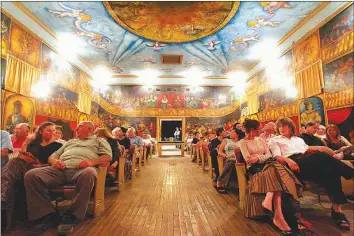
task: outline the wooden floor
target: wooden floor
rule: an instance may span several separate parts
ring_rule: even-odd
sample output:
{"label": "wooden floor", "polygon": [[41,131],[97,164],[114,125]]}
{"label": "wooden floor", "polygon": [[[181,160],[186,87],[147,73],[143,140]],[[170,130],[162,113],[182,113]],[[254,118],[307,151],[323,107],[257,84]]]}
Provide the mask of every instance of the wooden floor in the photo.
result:
{"label": "wooden floor", "polygon": [[[281,234],[266,223],[245,219],[238,205],[237,194],[233,193],[224,195],[217,194],[207,173],[203,173],[200,166],[191,162],[189,157],[170,158],[155,158],[146,164],[133,183],[126,184],[124,191],[118,192],[113,189],[107,190],[105,203],[106,209],[104,215],[94,219],[89,217],[83,222],[76,225],[73,235],[147,235],[239,235],[261,235],[268,236]],[[304,216],[313,223],[315,235],[328,235],[332,236],[339,235],[353,235],[353,203],[347,204],[345,208],[345,213],[350,220],[352,225],[351,231],[346,233],[339,231],[331,220],[328,199],[324,196],[323,201],[324,209],[317,203],[317,199],[314,195],[306,194],[301,205]],[[26,235],[22,228],[8,233],[5,235]],[[54,230],[43,235],[56,235]]]}

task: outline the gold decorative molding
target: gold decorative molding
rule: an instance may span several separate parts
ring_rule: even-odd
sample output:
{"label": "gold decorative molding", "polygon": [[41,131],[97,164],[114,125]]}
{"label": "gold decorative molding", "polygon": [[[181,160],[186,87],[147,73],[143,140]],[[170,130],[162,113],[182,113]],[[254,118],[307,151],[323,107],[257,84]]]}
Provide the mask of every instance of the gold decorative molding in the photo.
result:
{"label": "gold decorative molding", "polygon": [[336,91],[331,93],[325,93],[324,96],[324,105],[327,110],[330,110],[342,108],[354,106],[354,86],[349,88],[348,89]]}
{"label": "gold decorative molding", "polygon": [[298,116],[299,112],[299,107],[297,103],[294,104],[286,105],[270,109],[260,112],[258,114],[259,121],[263,122],[264,121],[275,120],[279,118],[280,117],[291,117]]}
{"label": "gold decorative molding", "polygon": [[322,48],[321,52],[322,56],[323,64],[326,64],[339,58],[353,51],[354,32],[352,31],[348,33],[341,37],[341,39],[333,43],[326,46],[327,47]]}
{"label": "gold decorative molding", "polygon": [[39,115],[57,118],[60,119],[71,121],[77,121],[78,117],[80,113],[78,109],[75,107],[68,107],[54,104],[50,102],[37,99],[36,100],[36,114]]}

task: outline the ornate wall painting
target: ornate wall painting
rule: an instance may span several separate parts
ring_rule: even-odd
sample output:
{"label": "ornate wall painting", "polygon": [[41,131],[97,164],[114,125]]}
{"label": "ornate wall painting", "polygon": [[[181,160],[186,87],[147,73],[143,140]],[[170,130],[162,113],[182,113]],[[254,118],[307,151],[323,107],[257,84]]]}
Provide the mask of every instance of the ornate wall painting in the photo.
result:
{"label": "ornate wall painting", "polygon": [[319,97],[311,97],[301,101],[299,108],[300,116],[300,123],[303,127],[304,126],[310,121],[315,121],[319,122],[323,125],[326,125],[324,110],[323,100]]}
{"label": "ornate wall painting", "polygon": [[316,32],[310,36],[306,39],[298,44],[294,46],[293,50],[294,54],[293,58],[294,58],[295,69],[296,73],[304,69],[319,60],[320,58],[319,38],[317,32]]}
{"label": "ornate wall painting", "polygon": [[[150,90],[146,90],[143,86],[111,86],[108,90],[103,93],[100,93],[101,98],[110,104],[125,109],[161,108],[165,109],[169,108],[174,109],[188,108],[195,109],[213,109],[220,108],[232,105],[236,100],[231,90],[231,87],[203,87],[203,91],[195,91],[191,88],[184,86],[159,86],[156,88]],[[220,94],[226,95],[224,99],[219,99]]]}
{"label": "ornate wall painting", "polygon": [[227,130],[233,129],[232,128],[233,124],[240,118],[241,112],[239,108],[233,112],[228,115],[220,117],[187,117],[186,120],[186,133],[192,132],[193,133],[198,131],[202,134],[203,134],[208,131],[209,132],[218,128],[222,127]]}
{"label": "ornate wall painting", "polygon": [[23,96],[17,95],[11,95],[6,98],[4,105],[5,104],[3,112],[3,126],[2,124],[3,129],[9,131],[7,132],[12,132],[13,129],[17,124],[22,123],[28,123],[31,127],[33,123],[34,111],[34,106],[32,101],[28,98]]}
{"label": "ornate wall painting", "polygon": [[241,111],[241,117],[248,117],[250,115],[249,112],[248,104],[249,103],[246,102],[242,103],[240,107]]}
{"label": "ornate wall painting", "polygon": [[39,68],[40,64],[41,46],[41,44],[39,40],[34,37],[31,33],[26,31],[20,27],[20,26],[15,23],[12,23],[11,28],[11,33],[10,38],[11,42],[10,44],[11,52],[14,56],[27,63],[34,67]]}
{"label": "ornate wall painting", "polygon": [[5,87],[5,80],[6,70],[7,60],[6,60],[2,58],[1,59],[1,89],[4,89]]}
{"label": "ornate wall painting", "polygon": [[320,28],[320,36],[322,52],[322,59],[324,63],[326,63],[350,51],[353,51],[353,13],[354,15],[353,9],[353,5],[351,5],[335,17],[330,21]]}
{"label": "ornate wall painting", "polygon": [[280,89],[275,89],[259,96],[259,102],[260,106],[259,111],[261,112],[265,110],[293,103],[295,103],[296,99],[294,98],[288,98],[285,91]]}
{"label": "ornate wall painting", "polygon": [[354,106],[354,88],[353,86],[344,90],[340,90],[333,92],[328,92],[324,94],[325,98],[325,105],[326,109],[334,109],[338,108],[349,107]]}
{"label": "ornate wall painting", "polygon": [[42,50],[41,73],[41,77],[45,78],[50,81],[54,81],[58,84],[70,90],[78,93],[78,89],[80,77],[80,70],[64,59],[46,45],[42,43]]}
{"label": "ornate wall painting", "polygon": [[77,122],[75,121],[70,121],[63,119],[59,119],[45,116],[37,115],[36,118],[36,126],[38,126],[42,123],[46,121],[48,121],[54,123],[54,124],[62,127],[63,129],[63,138],[61,139],[67,140],[71,139],[75,137],[75,130],[77,126]]}
{"label": "ornate wall painting", "polygon": [[1,56],[2,58],[6,58],[8,50],[10,49],[10,31],[11,19],[5,15],[6,14],[1,13]]}
{"label": "ornate wall painting", "polygon": [[91,110],[90,115],[98,115],[98,113],[100,105],[98,103],[91,101]]}
{"label": "ornate wall painting", "polygon": [[299,112],[299,108],[297,104],[289,104],[291,105],[286,105],[273,108],[269,109],[263,111],[258,113],[258,117],[260,121],[272,121],[277,119],[280,117],[291,117],[298,116]]}
{"label": "ornate wall painting", "polygon": [[80,113],[78,119],[78,123],[82,122],[83,121],[88,121],[89,119],[88,115],[84,113]]}
{"label": "ornate wall painting", "polygon": [[77,122],[79,111],[77,107],[78,103],[78,94],[75,93],[67,89],[60,86],[54,86],[51,93],[48,98],[44,100],[42,99],[37,99],[36,101],[37,107],[36,105],[38,115],[46,116],[73,121]]}
{"label": "ornate wall painting", "polygon": [[354,84],[354,79],[353,75],[354,71],[354,53],[352,52],[342,57],[323,66],[325,89],[326,92],[332,92],[338,90],[342,90],[353,86]]}
{"label": "ornate wall painting", "polygon": [[100,107],[99,106],[98,114],[99,112],[99,117],[110,130],[112,130],[117,127],[122,127],[126,128],[133,127],[137,130],[137,135],[141,136],[144,131],[148,132],[152,137],[156,137],[156,118],[154,117],[125,117],[114,115],[106,111]]}

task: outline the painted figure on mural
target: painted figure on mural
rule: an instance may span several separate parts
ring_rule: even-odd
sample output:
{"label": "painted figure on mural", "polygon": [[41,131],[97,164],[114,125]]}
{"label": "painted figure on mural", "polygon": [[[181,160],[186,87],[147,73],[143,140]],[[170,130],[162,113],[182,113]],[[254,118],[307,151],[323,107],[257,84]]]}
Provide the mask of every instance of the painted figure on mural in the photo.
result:
{"label": "painted figure on mural", "polygon": [[177,95],[175,101],[174,99],[173,107],[176,108],[182,108],[182,100],[180,99],[180,95]]}
{"label": "painted figure on mural", "polygon": [[14,126],[15,127],[17,124],[22,123],[30,123],[28,119],[22,114],[22,108],[23,106],[21,101],[18,100],[13,103],[14,107],[14,109],[13,114],[12,114],[7,117],[6,126],[6,130],[10,132]]}
{"label": "painted figure on mural", "polygon": [[306,109],[301,115],[301,124],[306,124],[310,121],[316,121],[320,123],[322,122],[322,120],[321,116],[318,111],[314,110],[313,111],[313,106],[312,102],[308,101],[305,101],[304,104]]}
{"label": "painted figure on mural", "polygon": [[161,101],[161,107],[165,109],[166,108],[168,107],[168,100],[166,95],[164,95]]}

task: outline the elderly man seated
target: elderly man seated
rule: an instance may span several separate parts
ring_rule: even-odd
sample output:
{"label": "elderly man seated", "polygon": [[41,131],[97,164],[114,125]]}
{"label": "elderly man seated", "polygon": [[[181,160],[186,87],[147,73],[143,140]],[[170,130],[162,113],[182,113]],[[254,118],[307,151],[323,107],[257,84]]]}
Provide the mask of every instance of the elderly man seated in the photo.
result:
{"label": "elderly man seated", "polygon": [[150,152],[150,150],[152,146],[153,145],[151,140],[148,136],[147,132],[143,132],[142,137],[142,139],[146,147],[147,156]]}
{"label": "elderly man seated", "polygon": [[76,220],[83,220],[85,215],[90,198],[97,176],[97,172],[94,166],[110,162],[112,158],[112,151],[107,141],[93,135],[94,127],[90,121],[84,121],[79,124],[76,130],[77,138],[69,140],[58,150],[49,157],[48,162],[51,166],[41,168],[33,169],[27,172],[24,179],[25,185],[28,210],[28,218],[34,224],[30,230],[30,235],[36,235],[49,229],[56,226],[58,222],[58,217],[55,212],[49,196],[49,188],[54,188],[69,183],[75,183],[75,191],[76,195],[71,206],[65,213],[58,227],[58,233],[64,235],[73,231],[74,225]]}
{"label": "elderly man seated", "polygon": [[26,139],[26,138],[30,133],[30,126],[26,123],[21,123],[17,125],[16,126],[14,129],[14,133],[15,134],[11,135],[11,141],[13,146],[14,152],[18,152],[21,148]]}

